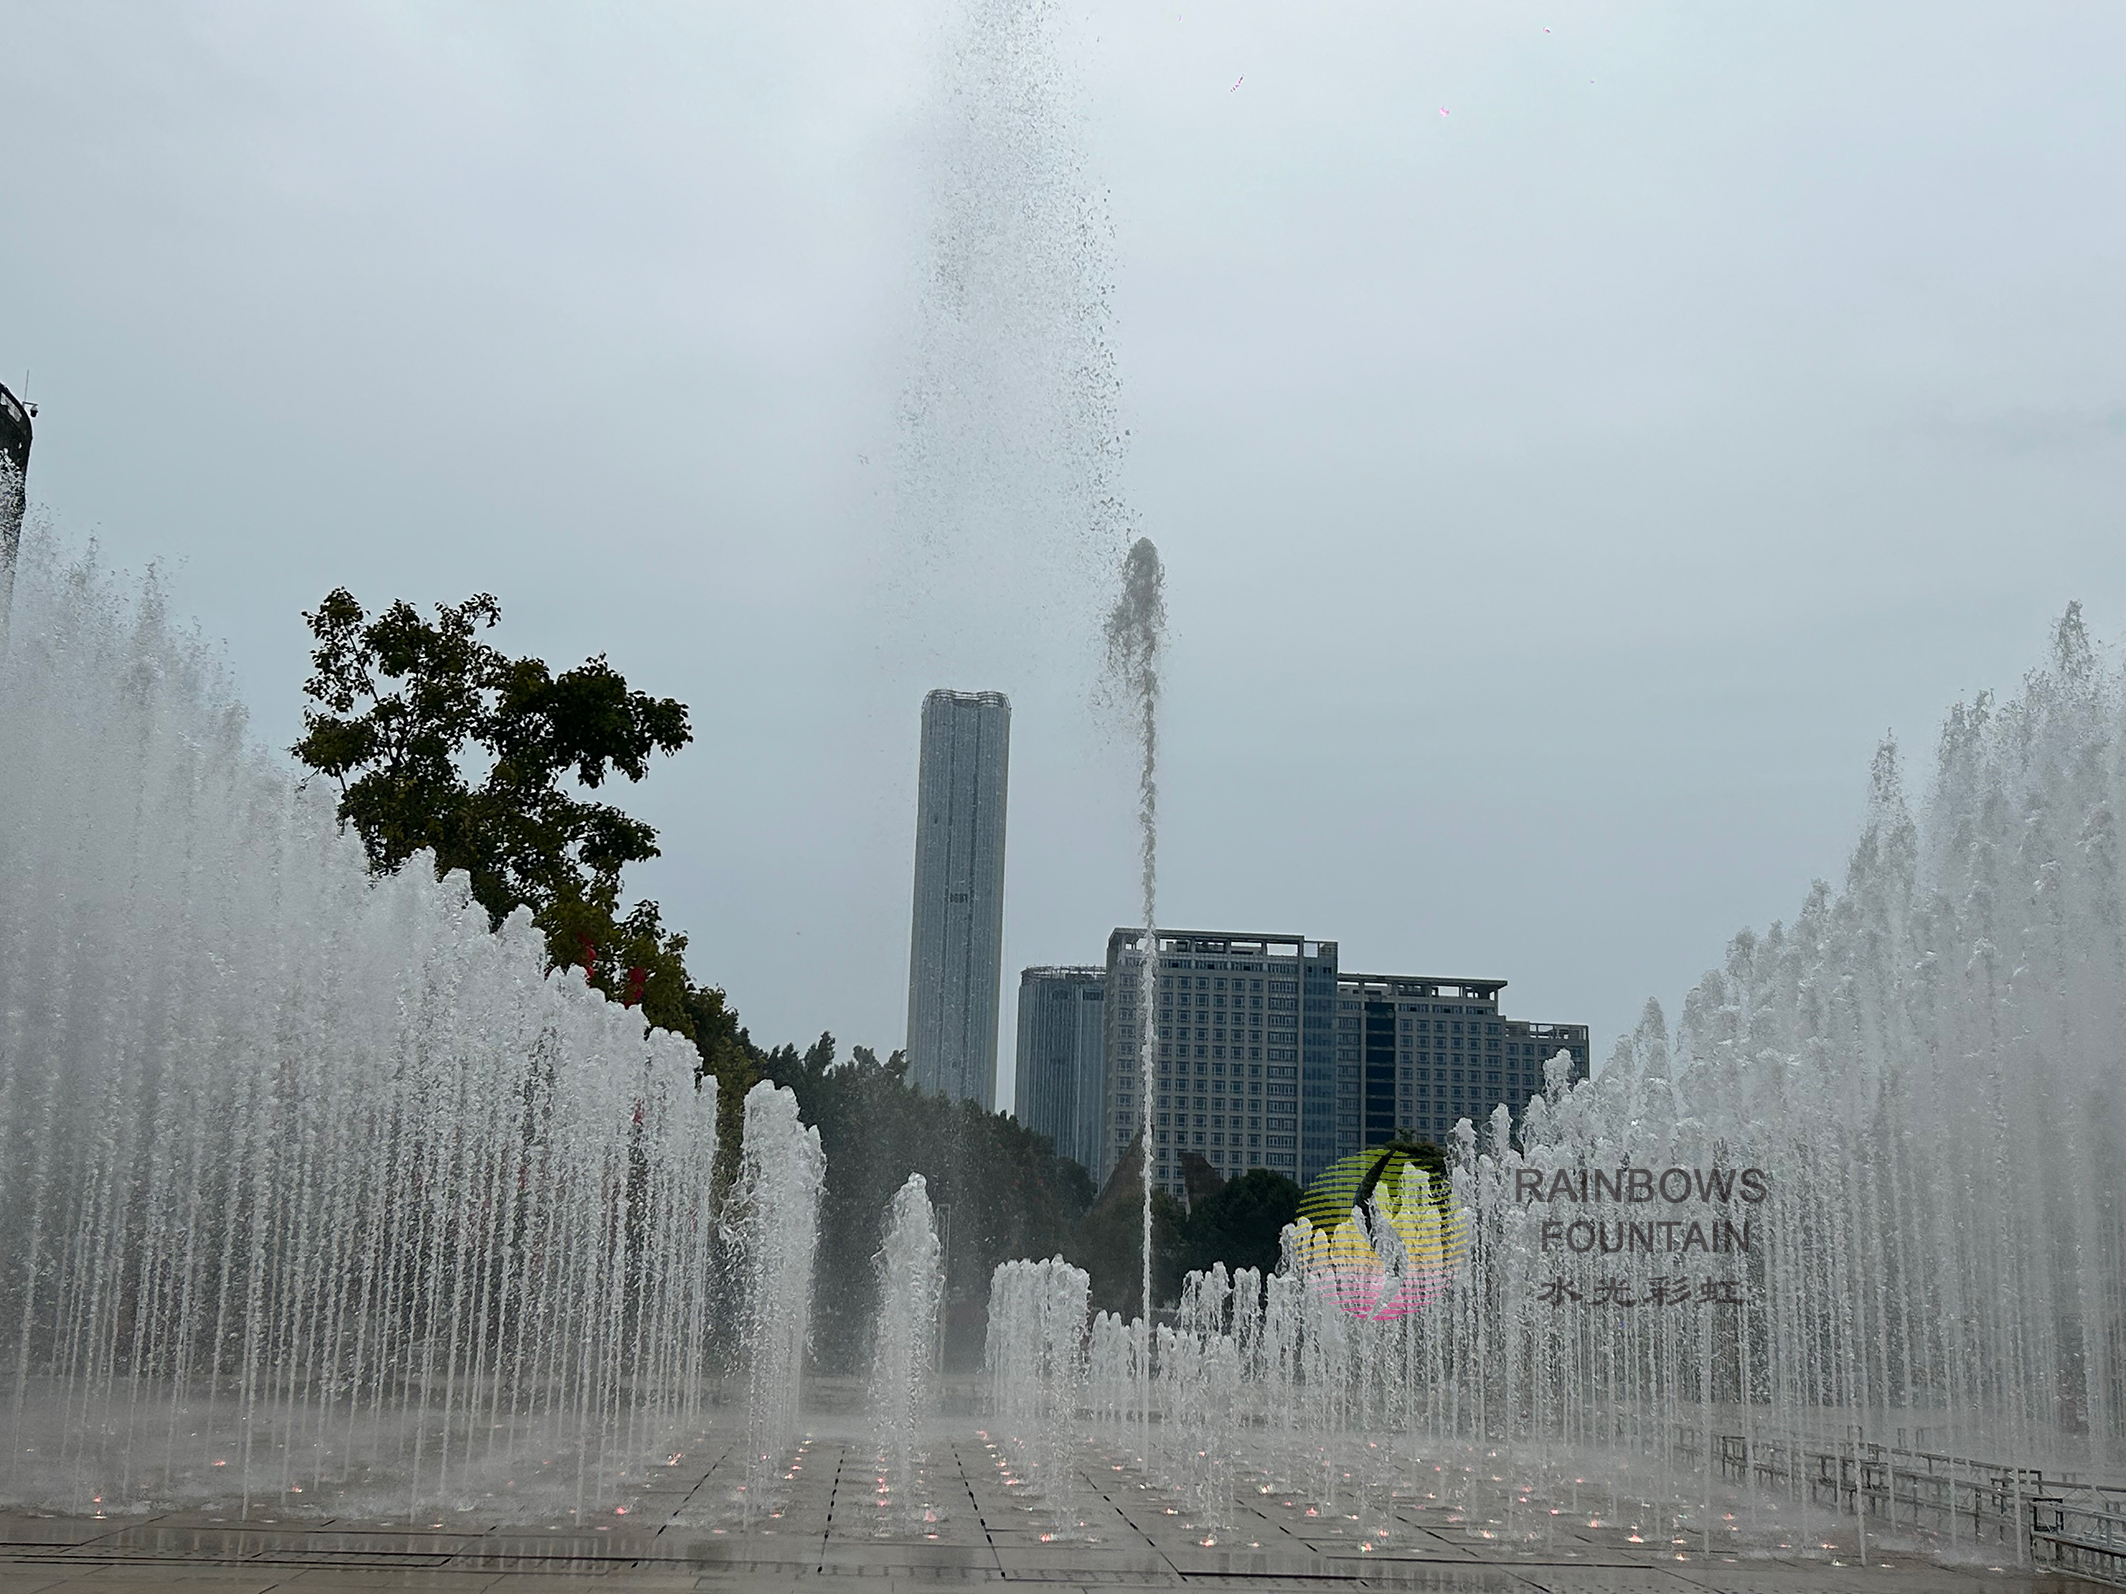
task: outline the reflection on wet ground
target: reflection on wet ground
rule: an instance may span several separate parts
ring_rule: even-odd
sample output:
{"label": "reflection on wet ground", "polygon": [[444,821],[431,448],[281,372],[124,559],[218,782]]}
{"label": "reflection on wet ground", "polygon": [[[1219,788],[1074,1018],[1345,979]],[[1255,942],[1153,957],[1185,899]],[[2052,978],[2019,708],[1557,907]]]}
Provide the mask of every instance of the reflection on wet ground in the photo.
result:
{"label": "reflection on wet ground", "polygon": [[1353,1496],[1342,1509],[1251,1483],[1220,1532],[1192,1522],[1180,1498],[1144,1480],[1127,1458],[1085,1450],[1064,1512],[1036,1500],[1006,1451],[976,1432],[933,1444],[918,1502],[892,1500],[861,1442],[811,1437],[788,1460],[775,1498],[746,1509],[743,1468],[726,1445],[679,1458],[636,1485],[624,1505],[594,1520],[502,1521],[471,1512],[413,1523],[376,1517],[298,1520],[255,1513],[244,1521],[207,1511],[99,1518],[0,1514],[0,1592],[183,1589],[195,1594],[423,1590],[444,1594],[571,1589],[599,1581],[616,1590],[766,1589],[811,1582],[853,1591],[1007,1582],[1108,1590],[1141,1588],[1368,1589],[1558,1594],[1568,1591],[1766,1594],[1905,1590],[1960,1594],[2085,1587],[1999,1565],[1938,1563],[1935,1549],[1873,1538],[1865,1568],[1849,1528],[1823,1519],[1782,1545],[1776,1525],[1757,1551],[1687,1542],[1631,1516],[1544,1502],[1512,1488],[1479,1493],[1443,1465],[1438,1489]]}

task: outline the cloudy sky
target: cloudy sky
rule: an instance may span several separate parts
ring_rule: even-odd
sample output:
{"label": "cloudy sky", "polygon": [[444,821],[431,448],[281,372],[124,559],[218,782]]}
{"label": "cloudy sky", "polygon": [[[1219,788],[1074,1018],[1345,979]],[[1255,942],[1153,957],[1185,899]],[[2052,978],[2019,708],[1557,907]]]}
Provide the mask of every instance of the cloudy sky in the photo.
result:
{"label": "cloudy sky", "polygon": [[[1424,3],[1068,2],[1052,13],[1067,170],[1105,207],[1087,269],[1108,298],[1126,514],[1166,555],[1173,633],[1165,732],[1162,921],[1336,938],[1346,967],[1506,977],[1509,1012],[1593,1023],[1600,1056],[1650,993],[1672,1004],[1738,927],[1792,914],[1810,880],[1842,868],[1876,740],[1894,729],[1921,784],[1944,706],[2021,676],[2071,598],[2105,637],[2126,633],[2125,11],[2113,5]],[[602,650],[639,685],[693,705],[698,743],[629,796],[666,842],[639,882],[692,937],[696,972],[724,983],[758,1038],[899,1044],[904,1018],[917,710],[927,686],[1001,687],[1015,698],[1005,1026],[1020,965],[1094,960],[1134,908],[1129,768],[1093,700],[1097,559],[928,559],[912,542],[905,466],[911,375],[922,367],[963,15],[953,0],[886,6],[149,4],[0,0],[0,376],[43,405],[31,486],[60,532],[131,568],[166,562],[181,605],[226,646],[266,744],[294,740],[306,657],[299,612],[340,583],[370,601],[500,596],[504,647],[568,662]]]}

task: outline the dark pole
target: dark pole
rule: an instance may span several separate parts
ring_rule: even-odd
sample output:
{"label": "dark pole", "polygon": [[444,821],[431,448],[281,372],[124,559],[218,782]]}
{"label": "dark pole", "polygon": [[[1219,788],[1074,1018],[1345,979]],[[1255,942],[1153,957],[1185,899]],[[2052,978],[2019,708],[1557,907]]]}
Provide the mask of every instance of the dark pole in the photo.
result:
{"label": "dark pole", "polygon": [[16,397],[4,384],[0,384],[0,647],[5,643],[26,501],[26,481],[35,409]]}

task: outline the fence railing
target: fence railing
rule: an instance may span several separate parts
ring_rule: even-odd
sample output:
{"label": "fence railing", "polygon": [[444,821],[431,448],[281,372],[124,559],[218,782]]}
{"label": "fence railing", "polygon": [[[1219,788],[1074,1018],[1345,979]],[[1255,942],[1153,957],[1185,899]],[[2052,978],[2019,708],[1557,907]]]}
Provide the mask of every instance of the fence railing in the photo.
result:
{"label": "fence railing", "polygon": [[2095,1580],[2126,1586],[2126,1498],[2120,1490],[2080,1490],[2075,1497],[2042,1497],[2031,1502],[2030,1542],[2034,1562]]}
{"label": "fence railing", "polygon": [[1716,1435],[1722,1476],[1778,1489],[1805,1490],[1810,1500],[1884,1529],[1933,1534],[1950,1541],[2009,1546],[2022,1556],[2028,1501],[2052,1492],[2041,1469],[2015,1467],[1973,1458],[1900,1448],[1857,1439],[1839,1447],[1829,1443]]}
{"label": "fence railing", "polygon": [[1723,1478],[1792,1493],[1804,1492],[1812,1502],[1854,1517],[1864,1547],[1869,1530],[1935,1538],[1945,1545],[2000,1546],[2022,1563],[2051,1567],[2126,1587],[2126,1487],[2092,1483],[2075,1474],[2053,1474],[1978,1458],[1868,1441],[1857,1433],[1842,1442],[1714,1433],[1715,1455]]}

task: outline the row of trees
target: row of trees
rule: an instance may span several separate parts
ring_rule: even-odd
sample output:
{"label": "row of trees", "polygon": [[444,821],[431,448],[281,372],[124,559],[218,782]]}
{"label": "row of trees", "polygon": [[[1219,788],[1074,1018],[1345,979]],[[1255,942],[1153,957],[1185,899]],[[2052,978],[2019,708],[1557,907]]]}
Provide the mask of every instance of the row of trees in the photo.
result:
{"label": "row of trees", "polygon": [[[720,1169],[736,1169],[742,1096],[761,1077],[790,1088],[821,1135],[829,1167],[822,1216],[815,1365],[831,1372],[858,1367],[869,1335],[880,1214],[909,1173],[924,1174],[946,1234],[948,1355],[978,1355],[990,1271],[1008,1257],[1062,1254],[1092,1273],[1096,1308],[1139,1311],[1141,1199],[1134,1162],[1097,1197],[1086,1170],[1009,1116],[914,1090],[899,1052],[882,1061],[865,1046],[840,1059],[834,1037],[765,1052],[754,1043],[720,987],[695,979],[686,965],[687,937],[665,926],[655,901],[623,902],[624,868],[659,854],[656,830],[600,796],[613,781],[643,781],[655,755],[674,755],[693,740],[687,705],[637,691],[601,655],[557,674],[538,658],[510,658],[485,639],[502,614],[491,594],[436,606],[431,620],[403,600],[373,615],[341,588],[304,617],[315,640],[298,761],[339,788],[339,818],[362,838],[372,872],[392,873],[427,848],[439,874],[462,869],[494,925],[523,908],[545,936],[550,969],[570,969],[654,1026],[690,1037],[720,1088]],[[1187,1267],[1275,1265],[1277,1232],[1297,1213],[1298,1187],[1259,1172],[1205,1193],[1188,1209],[1155,1195],[1155,1297],[1171,1300]]]}

